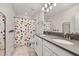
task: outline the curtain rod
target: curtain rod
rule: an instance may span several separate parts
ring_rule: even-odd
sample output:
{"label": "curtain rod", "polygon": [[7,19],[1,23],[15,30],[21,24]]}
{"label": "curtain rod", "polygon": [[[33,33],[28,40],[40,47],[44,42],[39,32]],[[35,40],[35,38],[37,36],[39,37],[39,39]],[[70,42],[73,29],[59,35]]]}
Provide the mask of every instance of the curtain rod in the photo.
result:
{"label": "curtain rod", "polygon": [[[24,19],[29,19],[27,18],[23,17],[15,16],[12,18],[19,18]],[[30,19],[29,17],[30,20],[34,20],[32,19]]]}
{"label": "curtain rod", "polygon": [[19,18],[26,19],[28,18],[20,17],[17,16],[13,18]]}

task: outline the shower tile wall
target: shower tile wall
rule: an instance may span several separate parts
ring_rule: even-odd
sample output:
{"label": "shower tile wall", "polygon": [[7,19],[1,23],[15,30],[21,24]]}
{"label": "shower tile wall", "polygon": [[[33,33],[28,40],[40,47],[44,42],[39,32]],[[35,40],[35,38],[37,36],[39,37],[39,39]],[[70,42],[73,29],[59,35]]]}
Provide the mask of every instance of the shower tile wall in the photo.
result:
{"label": "shower tile wall", "polygon": [[20,46],[26,45],[27,47],[27,42],[32,38],[35,32],[35,28],[34,21],[32,20],[30,20],[26,18],[27,19],[19,18],[15,18],[15,31],[16,29],[15,34],[15,47]]}
{"label": "shower tile wall", "polygon": [[1,12],[0,14],[0,50],[4,50],[4,46],[5,34],[5,30],[4,26],[5,24],[5,20],[4,22],[5,19],[4,14],[3,16]]}

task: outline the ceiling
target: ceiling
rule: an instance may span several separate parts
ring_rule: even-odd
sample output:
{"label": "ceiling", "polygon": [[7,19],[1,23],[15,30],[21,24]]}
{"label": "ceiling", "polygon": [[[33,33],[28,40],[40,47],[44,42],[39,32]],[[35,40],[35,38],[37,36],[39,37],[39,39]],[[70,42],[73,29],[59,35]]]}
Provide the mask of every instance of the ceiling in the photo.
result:
{"label": "ceiling", "polygon": [[54,15],[58,15],[59,14],[67,9],[68,9],[78,4],[76,3],[57,3],[55,7],[53,6],[52,10],[49,10],[51,11],[47,13],[46,16],[47,18],[45,19],[48,19],[54,16]]}
{"label": "ceiling", "polygon": [[[43,4],[41,3],[16,3],[12,4],[17,15],[22,15],[26,13],[26,11],[28,15],[32,17],[36,15],[41,9]],[[50,15],[54,15],[62,11],[63,10],[64,10],[74,5],[76,3],[57,3],[55,8],[54,6],[53,9],[48,13],[49,17]]]}
{"label": "ceiling", "polygon": [[16,13],[16,15],[20,15],[18,16],[25,14],[25,13],[32,17],[36,15],[36,13],[38,13],[41,9],[41,4],[39,3],[15,3],[13,4],[12,4]]}

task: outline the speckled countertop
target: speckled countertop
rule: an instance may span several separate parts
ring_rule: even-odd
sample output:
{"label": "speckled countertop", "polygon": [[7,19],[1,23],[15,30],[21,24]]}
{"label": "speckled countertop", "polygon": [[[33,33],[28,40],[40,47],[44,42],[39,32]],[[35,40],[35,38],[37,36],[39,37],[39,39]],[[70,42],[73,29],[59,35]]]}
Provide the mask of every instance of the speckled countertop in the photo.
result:
{"label": "speckled countertop", "polygon": [[[37,35],[45,39],[46,40],[47,40],[61,47],[74,53],[78,55],[79,55],[79,41],[75,40],[67,40],[61,37],[54,36],[50,35]],[[63,44],[59,42],[54,41],[53,39],[59,40],[59,39],[68,41],[69,42],[74,43],[72,44]]]}

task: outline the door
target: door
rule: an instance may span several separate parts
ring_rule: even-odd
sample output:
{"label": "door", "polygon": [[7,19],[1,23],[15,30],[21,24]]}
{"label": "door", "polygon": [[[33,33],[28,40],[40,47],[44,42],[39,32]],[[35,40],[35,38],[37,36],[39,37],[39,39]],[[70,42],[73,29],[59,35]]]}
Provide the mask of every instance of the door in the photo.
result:
{"label": "door", "polygon": [[6,55],[6,22],[5,19],[6,21],[5,16],[4,14],[0,12],[0,57],[2,55]]}
{"label": "door", "polygon": [[70,33],[70,22],[64,22],[62,25],[63,34],[64,33]]}

